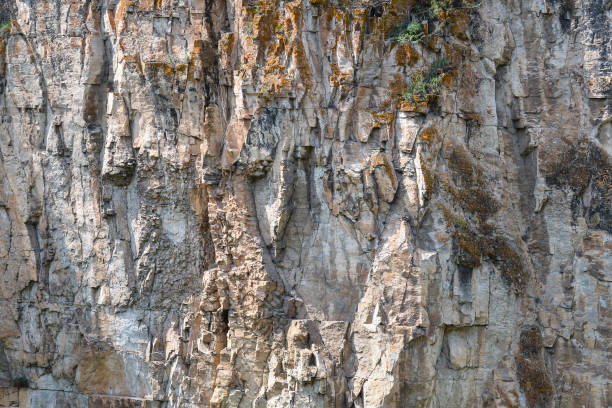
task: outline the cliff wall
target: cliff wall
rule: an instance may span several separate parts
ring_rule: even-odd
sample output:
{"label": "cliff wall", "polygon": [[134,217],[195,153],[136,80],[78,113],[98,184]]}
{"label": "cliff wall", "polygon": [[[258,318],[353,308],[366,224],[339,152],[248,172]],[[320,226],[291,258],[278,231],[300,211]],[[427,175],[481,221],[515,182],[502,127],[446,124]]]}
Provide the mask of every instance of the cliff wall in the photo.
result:
{"label": "cliff wall", "polygon": [[612,407],[612,68],[611,9],[609,0],[353,0],[15,0],[1,5],[0,50],[0,407],[528,407]]}

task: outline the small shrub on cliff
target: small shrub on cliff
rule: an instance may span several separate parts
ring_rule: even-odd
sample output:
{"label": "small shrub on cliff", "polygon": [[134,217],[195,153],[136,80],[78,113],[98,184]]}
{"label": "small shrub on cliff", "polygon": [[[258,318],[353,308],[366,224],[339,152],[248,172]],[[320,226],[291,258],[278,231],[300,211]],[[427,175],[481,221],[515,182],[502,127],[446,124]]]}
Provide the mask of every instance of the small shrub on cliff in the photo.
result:
{"label": "small shrub on cliff", "polygon": [[266,84],[264,85],[263,85],[260,91],[260,95],[265,98],[269,97],[271,92],[272,88],[270,84]]}
{"label": "small shrub on cliff", "polygon": [[424,99],[431,95],[436,95],[441,91],[442,87],[441,81],[439,77],[428,78],[422,71],[417,71],[412,74],[411,80],[402,96],[406,100],[416,101],[418,99]]}
{"label": "small shrub on cliff", "polygon": [[414,72],[408,85],[402,96],[406,100],[413,100],[418,97],[424,97],[429,94],[427,84],[424,79],[423,71]]}
{"label": "small shrub on cliff", "polygon": [[397,29],[391,39],[398,41],[409,41],[417,43],[425,39],[442,35],[445,26],[449,17],[455,14],[461,9],[475,9],[481,4],[474,0],[417,0],[415,5],[411,8],[409,14],[405,23]]}
{"label": "small shrub on cliff", "polygon": [[442,74],[448,69],[449,65],[447,58],[440,58],[435,60],[427,70],[428,71],[418,71],[414,72],[406,89],[402,96],[405,100],[414,101],[417,99],[424,99],[432,95],[436,95],[443,89],[443,85],[441,79]]}
{"label": "small shrub on cliff", "polygon": [[3,34],[9,31],[10,31],[11,26],[11,22],[9,21],[8,21],[0,24],[0,34]]}
{"label": "small shrub on cliff", "polygon": [[412,22],[400,29],[399,33],[393,38],[398,41],[403,42],[409,41],[413,43],[418,43],[425,35],[423,31],[423,28],[421,24],[417,22]]}
{"label": "small shrub on cliff", "polygon": [[473,9],[478,7],[480,3],[470,0],[432,0],[428,2],[420,2],[411,12],[412,14],[417,16],[421,19],[444,19],[445,14],[451,11],[461,9]]}
{"label": "small shrub on cliff", "polygon": [[447,70],[449,66],[449,62],[444,56],[433,61],[428,71],[430,76],[431,75],[438,75]]}
{"label": "small shrub on cliff", "polygon": [[460,217],[455,217],[454,222],[456,228],[463,229],[466,225],[466,221],[464,218]]}

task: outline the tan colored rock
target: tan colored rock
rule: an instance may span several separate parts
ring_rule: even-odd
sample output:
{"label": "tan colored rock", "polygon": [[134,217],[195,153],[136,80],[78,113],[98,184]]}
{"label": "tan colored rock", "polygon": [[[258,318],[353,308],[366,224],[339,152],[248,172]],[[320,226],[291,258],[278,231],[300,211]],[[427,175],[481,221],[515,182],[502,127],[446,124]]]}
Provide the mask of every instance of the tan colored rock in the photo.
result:
{"label": "tan colored rock", "polygon": [[[356,1],[125,1],[16,0],[0,6],[0,407],[337,407],[611,407],[612,257],[609,11],[595,0],[581,2],[491,1],[471,5]],[[417,13],[426,21],[419,42],[406,29]]]}

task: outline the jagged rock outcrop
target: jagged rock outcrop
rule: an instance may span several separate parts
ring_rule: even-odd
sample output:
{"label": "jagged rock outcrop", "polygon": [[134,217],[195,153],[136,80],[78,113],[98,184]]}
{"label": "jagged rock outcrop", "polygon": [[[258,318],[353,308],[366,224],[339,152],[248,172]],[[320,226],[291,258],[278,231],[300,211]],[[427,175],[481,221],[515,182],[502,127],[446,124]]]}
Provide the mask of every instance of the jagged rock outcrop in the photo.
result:
{"label": "jagged rock outcrop", "polygon": [[612,407],[612,97],[612,9],[606,0],[354,0],[17,0],[0,5],[0,184],[0,407]]}

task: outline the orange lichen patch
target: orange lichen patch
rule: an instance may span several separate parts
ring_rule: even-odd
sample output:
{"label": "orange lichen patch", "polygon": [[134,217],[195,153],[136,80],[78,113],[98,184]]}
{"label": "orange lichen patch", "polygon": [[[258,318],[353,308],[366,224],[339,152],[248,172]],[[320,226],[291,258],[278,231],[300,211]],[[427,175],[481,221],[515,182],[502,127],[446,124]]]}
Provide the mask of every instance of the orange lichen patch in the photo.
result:
{"label": "orange lichen patch", "polygon": [[114,15],[111,9],[106,10],[106,11],[110,26],[111,30],[111,31],[116,32],[115,16]]}
{"label": "orange lichen patch", "polygon": [[285,9],[288,15],[287,21],[287,25],[286,29],[295,33],[297,33],[298,26],[300,28],[302,17],[302,2],[300,0],[296,1],[290,2],[286,4]]}
{"label": "orange lichen patch", "polygon": [[[282,51],[278,48],[272,50],[272,52],[268,57],[263,68],[264,77],[263,82],[276,92],[283,88],[288,88],[290,84],[290,80],[288,78],[287,67],[281,62],[284,55],[284,50]],[[279,45],[279,47],[284,48],[284,45]]]}
{"label": "orange lichen patch", "polygon": [[390,167],[389,161],[388,160],[385,154],[381,153],[377,153],[371,156],[371,163],[372,167],[382,166],[389,167]]}
{"label": "orange lichen patch", "polygon": [[353,32],[365,31],[365,27],[367,23],[369,12],[369,8],[357,8],[352,10],[351,23]]}
{"label": "orange lichen patch", "polygon": [[101,28],[101,24],[100,11],[96,6],[95,8],[93,3],[89,5],[89,6],[87,18],[87,24],[92,24],[93,26],[93,31],[98,32]]}
{"label": "orange lichen patch", "polygon": [[443,42],[442,45],[445,55],[451,66],[460,66],[463,62],[464,53],[466,50],[462,47],[455,43],[452,45],[446,42]]}
{"label": "orange lichen patch", "polygon": [[447,16],[447,21],[449,25],[449,29],[451,34],[458,38],[462,40],[468,40],[467,33],[469,29],[469,17],[468,13],[464,10],[458,9],[453,9]]}
{"label": "orange lichen patch", "polygon": [[[305,55],[305,49],[299,38],[299,28],[301,23],[302,5],[300,1],[294,1],[287,4],[285,8],[278,8],[273,1],[261,1],[253,18],[253,36],[249,36],[253,41],[255,51],[244,55],[242,70],[255,70],[254,75],[264,74],[261,79],[262,87],[261,96],[267,97],[274,93],[289,92],[291,87],[291,81],[299,75],[301,81],[308,89],[311,85],[311,76],[308,62]],[[263,59],[263,67],[256,64]],[[291,66],[290,73],[287,67]]]}
{"label": "orange lichen patch", "polygon": [[422,44],[427,48],[431,50],[439,50],[441,46],[441,42],[440,37],[432,35],[428,36],[427,36],[422,40]]}
{"label": "orange lichen patch", "polygon": [[440,9],[437,14],[436,17],[440,22],[444,22],[447,20],[449,13],[449,11],[447,11]]}
{"label": "orange lichen patch", "polygon": [[444,220],[445,218],[446,223],[449,228],[453,226],[454,224],[454,220],[456,219],[456,215],[447,207],[440,203],[436,203],[436,206],[441,210]]}
{"label": "orange lichen patch", "polygon": [[161,75],[170,78],[174,77],[175,71],[173,66],[164,62],[154,61],[148,61],[144,63],[146,71],[151,73],[153,77]]}
{"label": "orange lichen patch", "polygon": [[423,129],[420,134],[420,138],[430,147],[431,147],[432,143],[437,139],[438,135],[437,129],[434,127],[428,127],[424,129]]}
{"label": "orange lichen patch", "polygon": [[456,80],[456,73],[455,71],[451,71],[449,72],[443,73],[440,78],[440,80],[445,89],[451,89]]}
{"label": "orange lichen patch", "polygon": [[539,328],[533,326],[527,328],[521,332],[519,344],[519,353],[516,358],[518,379],[522,390],[527,401],[528,407],[544,407],[549,406],[553,393],[552,383],[548,374],[542,353],[543,344],[541,332]]}
{"label": "orange lichen patch", "polygon": [[192,49],[188,66],[187,80],[200,79],[199,71],[201,71],[202,62],[203,58],[202,41],[200,40],[195,40],[193,45],[193,49]]}
{"label": "orange lichen patch", "polygon": [[338,21],[342,21],[342,24],[345,25],[344,22],[345,24],[347,18],[346,13],[342,12],[341,10],[337,8],[333,8],[329,14],[328,12],[328,18],[332,18]]}
{"label": "orange lichen patch", "polygon": [[388,38],[395,34],[396,29],[406,22],[410,8],[416,4],[416,0],[392,0],[391,2],[386,4],[383,16],[379,18],[379,23],[377,28],[382,31],[383,35]]}
{"label": "orange lichen patch", "polygon": [[[218,51],[221,56],[230,56],[233,52],[235,41],[235,33],[227,33],[222,35],[218,43]],[[201,52],[202,40],[194,40],[194,52]]]}
{"label": "orange lichen patch", "polygon": [[351,82],[351,75],[345,72],[341,72],[337,64],[329,64],[332,71],[328,78],[329,84],[335,87],[339,86],[344,83]]}
{"label": "orange lichen patch", "polygon": [[155,0],[155,4],[154,5],[155,9],[160,10],[171,8],[173,5],[171,2],[171,0]]}
{"label": "orange lichen patch", "polygon": [[117,23],[117,27],[118,33],[122,33],[125,30],[126,26],[125,20],[130,1],[128,0],[120,0],[119,6],[117,8],[115,13],[114,18]]}
{"label": "orange lichen patch", "polygon": [[263,71],[265,75],[271,75],[275,73],[285,72],[286,67],[281,61],[282,53],[279,51],[275,52],[272,52],[268,57],[264,66]]}
{"label": "orange lichen patch", "polygon": [[417,52],[412,48],[408,42],[404,43],[398,43],[395,55],[395,60],[398,66],[412,66],[416,64],[419,60],[419,56]]}
{"label": "orange lichen patch", "polygon": [[312,78],[310,70],[310,66],[307,60],[304,47],[302,41],[296,41],[292,56],[294,60],[300,76],[301,81],[306,89],[310,89],[312,86]]}
{"label": "orange lichen patch", "polygon": [[135,54],[137,55],[124,55],[124,57],[123,58],[126,64],[131,66],[131,65],[135,66],[138,71],[142,74],[144,73],[143,70],[142,62],[139,54]]}
{"label": "orange lichen patch", "polygon": [[281,75],[273,75],[264,77],[264,83],[267,89],[265,92],[260,92],[261,96],[269,96],[275,94],[279,94],[283,92],[289,90],[290,81],[285,76]]}
{"label": "orange lichen patch", "polygon": [[269,41],[275,36],[277,27],[279,26],[280,18],[279,14],[280,10],[275,8],[274,6],[262,1],[261,6],[262,14],[255,15],[253,19],[253,36],[259,40],[261,47],[265,48]]}
{"label": "orange lichen patch", "polygon": [[382,127],[387,126],[391,124],[395,118],[395,112],[393,111],[370,111],[372,114],[375,121],[374,127]]}
{"label": "orange lichen patch", "polygon": [[141,11],[152,11],[154,8],[155,4],[154,0],[139,0],[138,3],[138,9]]}
{"label": "orange lichen patch", "polygon": [[379,167],[383,168],[385,174],[386,174],[387,179],[391,182],[393,189],[397,189],[398,185],[397,177],[393,168],[393,166],[388,157],[383,153],[377,153],[371,156],[370,163],[372,171],[373,170]]}
{"label": "orange lichen patch", "polygon": [[398,110],[408,112],[412,112],[427,113],[429,109],[429,100],[422,100],[416,101],[400,100],[398,103]]}

